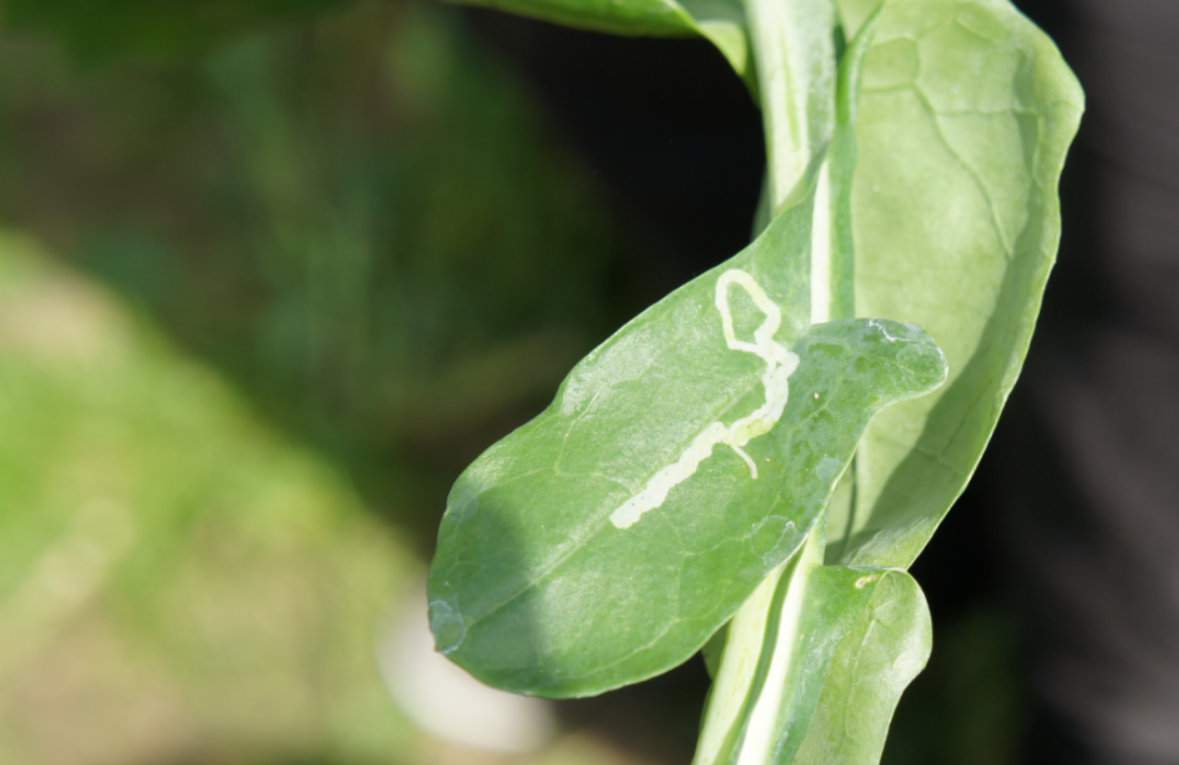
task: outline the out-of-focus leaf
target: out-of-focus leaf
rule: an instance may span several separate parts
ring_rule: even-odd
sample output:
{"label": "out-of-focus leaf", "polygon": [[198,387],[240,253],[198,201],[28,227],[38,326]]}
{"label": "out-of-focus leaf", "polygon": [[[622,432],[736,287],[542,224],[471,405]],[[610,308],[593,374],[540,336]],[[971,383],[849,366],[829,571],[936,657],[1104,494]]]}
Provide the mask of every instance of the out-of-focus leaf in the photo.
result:
{"label": "out-of-focus leaf", "polygon": [[82,0],[57,0],[50,2],[35,0],[6,0],[0,12],[7,28],[33,30],[61,38],[79,56],[89,59],[107,59],[129,54],[163,56],[191,53],[232,35],[262,28],[269,24],[312,15],[333,7],[342,7],[352,0],[255,0],[248,2],[233,0],[197,0],[193,2],[164,2],[149,0],[108,0],[99,4]]}

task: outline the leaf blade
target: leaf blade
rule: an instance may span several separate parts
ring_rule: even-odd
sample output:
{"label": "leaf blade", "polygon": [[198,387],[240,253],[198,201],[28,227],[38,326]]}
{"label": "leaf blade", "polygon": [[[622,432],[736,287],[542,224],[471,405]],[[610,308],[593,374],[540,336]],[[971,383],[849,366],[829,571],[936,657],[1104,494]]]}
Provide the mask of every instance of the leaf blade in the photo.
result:
{"label": "leaf blade", "polygon": [[[828,323],[806,331],[806,285],[797,271],[806,267],[808,204],[781,216],[748,250],[677,291],[627,325],[574,369],[547,411],[487,451],[460,478],[451,494],[430,581],[432,623],[441,650],[481,679],[507,689],[553,696],[587,695],[651,676],[687,659],[727,619],[764,576],[790,556],[820,514],[870,415],[882,406],[936,387],[945,372],[940,351],[914,326],[867,320]],[[714,287],[735,271],[747,272],[783,310],[778,341],[789,342],[802,361],[789,379],[790,395],[774,426],[731,449],[721,441],[667,489],[663,498],[633,523],[619,523],[616,512],[698,443],[701,434],[720,424],[735,429],[770,398],[764,362],[753,352],[737,352],[726,342]],[[763,309],[737,291],[731,317],[737,337],[755,336],[764,323]]]}
{"label": "leaf blade", "polygon": [[[797,565],[774,591],[761,637],[726,655],[705,715],[709,736],[701,740],[694,765],[740,765],[744,763],[791,763],[795,765],[874,765],[879,761],[890,722],[902,692],[925,665],[931,648],[931,624],[927,605],[916,582],[905,572]],[[765,669],[785,657],[786,675],[776,678]],[[801,607],[793,614],[787,603],[794,589]],[[751,676],[746,669],[753,662],[763,670]]]}
{"label": "leaf blade", "polygon": [[852,228],[858,251],[855,301],[858,314],[896,317],[921,324],[946,349],[952,376],[943,389],[923,402],[908,402],[885,413],[870,426],[855,460],[856,504],[847,512],[833,512],[828,527],[834,560],[861,566],[906,567],[912,563],[973,473],[1023,363],[1059,238],[1059,203],[1056,192],[1065,153],[1076,130],[1083,101],[1079,87],[1050,40],[1003,0],[892,0],[882,5],[865,65],[856,136],[859,162],[854,175]]}

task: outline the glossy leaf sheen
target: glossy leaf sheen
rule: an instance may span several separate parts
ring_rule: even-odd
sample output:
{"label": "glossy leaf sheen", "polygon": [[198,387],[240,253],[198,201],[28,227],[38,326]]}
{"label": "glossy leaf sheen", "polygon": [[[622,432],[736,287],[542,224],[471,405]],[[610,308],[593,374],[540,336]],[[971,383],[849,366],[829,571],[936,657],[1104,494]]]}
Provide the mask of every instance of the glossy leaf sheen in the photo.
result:
{"label": "glossy leaf sheen", "polygon": [[[853,237],[856,244],[855,303],[857,315],[899,318],[923,326],[946,352],[952,377],[937,394],[890,409],[871,424],[856,456],[854,476],[857,503],[852,511],[831,514],[829,558],[857,565],[908,567],[920,552],[974,470],[1023,363],[1059,239],[1058,181],[1067,148],[1076,131],[1083,101],[1079,86],[1050,40],[1005,0],[892,0],[883,5],[865,61],[856,122],[857,161],[852,188]],[[870,4],[860,0],[841,0],[842,17],[859,23]]]}
{"label": "glossy leaf sheen", "polygon": [[[854,320],[808,327],[807,282],[810,206],[803,203],[783,213],[756,242],[735,258],[689,283],[637,317],[574,368],[549,409],[492,447],[462,474],[451,493],[430,578],[430,620],[440,649],[479,678],[502,688],[552,696],[588,695],[649,677],[685,661],[723,624],[760,581],[794,552],[821,513],[871,414],[889,403],[924,393],[939,384],[946,373],[941,352],[918,328],[900,323]],[[757,479],[735,449],[721,443],[652,510],[624,529],[610,518],[714,423],[732,424],[765,404],[764,362],[753,353],[732,349],[724,336],[715,293],[716,281],[736,268],[747,273],[782,310],[781,328],[774,337],[800,357],[797,369],[789,378],[789,400],[774,428],[743,446],[757,467]],[[740,289],[730,289],[734,335],[748,340],[767,317]]]}

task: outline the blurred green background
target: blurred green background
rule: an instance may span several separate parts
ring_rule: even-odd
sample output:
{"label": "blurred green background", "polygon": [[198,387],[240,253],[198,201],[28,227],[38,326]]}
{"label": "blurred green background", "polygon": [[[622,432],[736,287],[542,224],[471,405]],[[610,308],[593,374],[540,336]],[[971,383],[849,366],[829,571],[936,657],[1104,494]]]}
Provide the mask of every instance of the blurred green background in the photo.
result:
{"label": "blurred green background", "polygon": [[[679,763],[689,758],[705,684],[698,665],[634,691],[556,706],[557,729],[517,754],[492,754],[424,732],[397,693],[397,671],[380,671],[395,623],[424,606],[418,588],[450,481],[482,448],[542,407],[567,369],[600,338],[671,286],[659,263],[675,246],[643,225],[538,103],[532,84],[454,8],[424,4],[274,0],[249,4],[221,0],[178,11],[178,5],[126,0],[104,4],[7,2],[0,51],[0,635],[0,763],[38,765],[476,763]],[[942,627],[934,666],[904,704],[889,756],[895,762],[1007,763],[1020,728],[1009,625],[1002,612],[982,607]]]}

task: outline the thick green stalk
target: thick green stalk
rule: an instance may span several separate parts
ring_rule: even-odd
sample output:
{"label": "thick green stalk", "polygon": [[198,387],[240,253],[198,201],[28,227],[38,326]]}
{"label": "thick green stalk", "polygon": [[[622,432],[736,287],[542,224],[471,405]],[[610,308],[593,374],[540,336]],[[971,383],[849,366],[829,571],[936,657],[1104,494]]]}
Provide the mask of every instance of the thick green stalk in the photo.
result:
{"label": "thick green stalk", "polygon": [[835,58],[833,36],[835,17],[832,0],[745,0],[746,16],[753,48],[765,137],[767,162],[765,193],[769,211],[776,212],[790,199],[816,157],[820,155],[832,138],[835,120]]}
{"label": "thick green stalk", "polygon": [[[835,132],[836,63],[833,37],[835,18],[833,0],[746,0],[746,13],[755,56],[766,146],[767,165],[762,204],[762,213],[776,214],[811,182],[809,175],[817,162],[822,162],[816,182],[811,240],[810,313],[812,325],[831,320],[833,306],[847,309],[836,296],[840,291],[833,272],[830,183],[826,153]],[[731,620],[706,714],[694,765],[771,765],[778,715],[792,674],[791,657],[799,636],[799,622],[810,573],[823,563],[825,543],[821,518],[797,555],[767,577]]]}
{"label": "thick green stalk", "polygon": [[694,761],[695,765],[769,765],[772,761],[779,711],[786,695],[793,668],[790,661],[794,646],[799,637],[799,626],[809,575],[822,563],[824,544],[821,525],[817,525],[797,555],[766,578],[729,624],[727,641],[710,696],[701,737]]}

